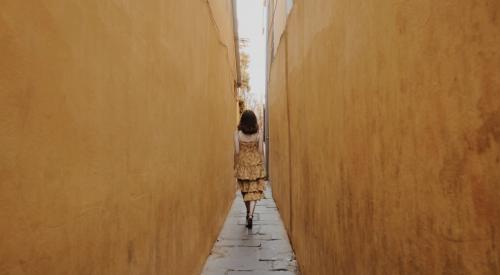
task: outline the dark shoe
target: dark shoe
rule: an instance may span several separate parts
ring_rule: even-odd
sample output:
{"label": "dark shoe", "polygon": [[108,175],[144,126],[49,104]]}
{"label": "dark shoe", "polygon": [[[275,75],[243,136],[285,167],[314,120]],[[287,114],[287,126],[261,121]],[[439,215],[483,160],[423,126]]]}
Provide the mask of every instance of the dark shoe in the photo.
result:
{"label": "dark shoe", "polygon": [[249,217],[247,220],[247,228],[252,229],[253,223],[253,217]]}

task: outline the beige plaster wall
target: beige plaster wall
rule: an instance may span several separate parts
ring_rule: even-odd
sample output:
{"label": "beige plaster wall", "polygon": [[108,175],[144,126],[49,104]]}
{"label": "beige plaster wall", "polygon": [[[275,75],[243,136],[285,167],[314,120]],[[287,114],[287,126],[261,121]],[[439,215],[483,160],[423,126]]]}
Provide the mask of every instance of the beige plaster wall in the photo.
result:
{"label": "beige plaster wall", "polygon": [[73,1],[49,0],[25,1],[5,0],[0,3],[0,274],[198,274],[224,219],[234,193],[232,174],[232,133],[235,127],[234,68],[234,45],[226,44],[233,40],[231,12],[227,9],[212,8],[207,1],[125,1],[103,0]]}
{"label": "beige plaster wall", "polygon": [[[498,1],[402,1],[322,0],[304,1],[296,1],[272,69],[270,89],[271,174],[277,202],[284,215],[302,271],[306,274],[495,274],[500,272],[499,232],[500,228],[500,41],[500,6]],[[291,165],[284,164],[287,155]]]}

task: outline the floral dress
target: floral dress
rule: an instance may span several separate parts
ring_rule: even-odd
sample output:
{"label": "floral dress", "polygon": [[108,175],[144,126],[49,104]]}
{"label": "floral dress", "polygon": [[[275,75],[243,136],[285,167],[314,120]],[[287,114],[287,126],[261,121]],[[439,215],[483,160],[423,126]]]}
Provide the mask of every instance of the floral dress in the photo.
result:
{"label": "floral dress", "polygon": [[265,179],[265,174],[262,155],[259,150],[259,139],[256,141],[243,141],[238,139],[239,147],[239,152],[237,160],[236,159],[235,175],[238,181],[238,184],[243,196],[243,201],[254,201],[262,199],[264,196],[265,184],[264,177]]}

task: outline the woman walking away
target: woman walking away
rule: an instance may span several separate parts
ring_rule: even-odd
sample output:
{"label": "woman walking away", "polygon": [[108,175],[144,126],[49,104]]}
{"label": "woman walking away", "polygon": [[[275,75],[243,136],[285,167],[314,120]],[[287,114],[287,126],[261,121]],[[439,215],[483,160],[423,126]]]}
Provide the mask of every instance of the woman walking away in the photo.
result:
{"label": "woman walking away", "polygon": [[259,128],[256,117],[253,111],[247,110],[242,114],[238,128],[234,135],[235,153],[235,175],[244,200],[247,212],[247,228],[252,228],[252,223],[255,206],[257,201],[263,198],[265,187],[264,179],[265,175],[263,164],[263,137],[259,132]]}

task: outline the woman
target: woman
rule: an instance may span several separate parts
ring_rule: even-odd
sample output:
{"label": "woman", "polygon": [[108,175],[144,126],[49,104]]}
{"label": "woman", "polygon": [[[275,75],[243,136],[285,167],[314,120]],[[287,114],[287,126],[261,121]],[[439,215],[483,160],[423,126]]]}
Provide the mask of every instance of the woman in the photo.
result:
{"label": "woman", "polygon": [[238,128],[234,135],[235,155],[235,175],[244,200],[247,212],[246,218],[247,220],[247,228],[252,228],[252,223],[255,206],[257,201],[263,198],[265,187],[264,179],[265,175],[263,164],[263,138],[259,131],[257,119],[253,111],[247,110],[242,114]]}

